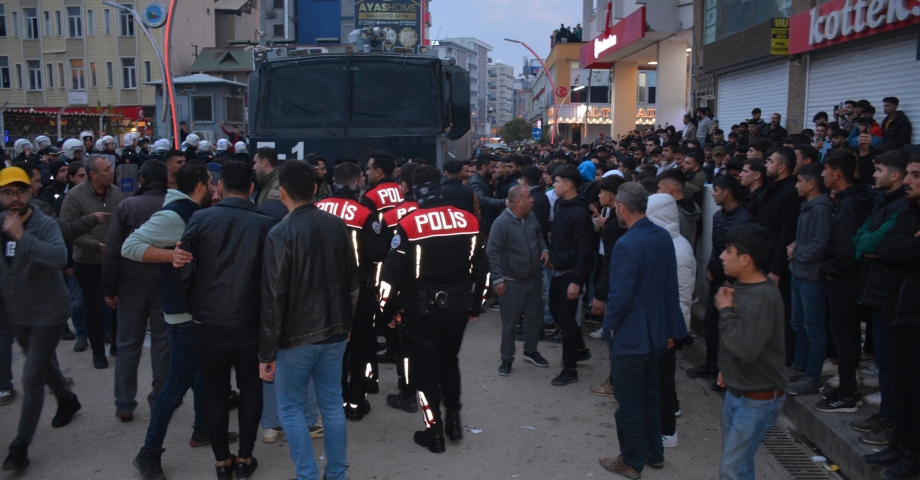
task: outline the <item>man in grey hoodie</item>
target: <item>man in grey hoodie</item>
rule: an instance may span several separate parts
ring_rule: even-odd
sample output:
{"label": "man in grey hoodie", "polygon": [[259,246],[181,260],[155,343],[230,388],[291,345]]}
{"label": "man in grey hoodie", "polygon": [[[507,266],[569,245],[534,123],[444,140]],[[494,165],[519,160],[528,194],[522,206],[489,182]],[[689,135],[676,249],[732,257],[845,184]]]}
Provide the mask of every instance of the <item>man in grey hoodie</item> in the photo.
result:
{"label": "man in grey hoodie", "polygon": [[501,363],[499,375],[509,376],[515,353],[516,328],[520,317],[520,312],[524,311],[524,358],[539,367],[547,367],[548,363],[537,351],[542,314],[541,283],[542,266],[547,266],[549,262],[548,248],[544,242],[540,224],[532,213],[534,201],[527,186],[515,185],[509,191],[506,203],[508,208],[500,214],[493,224],[487,247],[487,253],[491,267],[492,284],[496,295],[502,298],[501,318],[502,317]]}

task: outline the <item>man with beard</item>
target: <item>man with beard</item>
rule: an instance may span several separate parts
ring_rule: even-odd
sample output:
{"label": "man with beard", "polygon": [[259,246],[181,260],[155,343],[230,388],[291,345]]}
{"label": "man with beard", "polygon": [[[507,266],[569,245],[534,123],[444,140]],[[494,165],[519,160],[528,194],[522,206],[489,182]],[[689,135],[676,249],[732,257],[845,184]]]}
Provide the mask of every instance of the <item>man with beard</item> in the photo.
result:
{"label": "man with beard", "polygon": [[38,198],[52,206],[58,198],[63,195],[67,188],[68,178],[67,180],[68,162],[62,160],[58,160],[51,163],[49,169],[52,180],[50,184],[41,191]]}
{"label": "man with beard", "polygon": [[490,181],[492,178],[492,167],[494,163],[498,163],[496,157],[488,154],[481,154],[476,161],[476,172],[468,179],[468,184],[476,194],[480,207],[482,221],[480,227],[480,231],[483,236],[487,238],[490,232],[492,224],[504,208],[506,203],[500,199],[494,197]]}

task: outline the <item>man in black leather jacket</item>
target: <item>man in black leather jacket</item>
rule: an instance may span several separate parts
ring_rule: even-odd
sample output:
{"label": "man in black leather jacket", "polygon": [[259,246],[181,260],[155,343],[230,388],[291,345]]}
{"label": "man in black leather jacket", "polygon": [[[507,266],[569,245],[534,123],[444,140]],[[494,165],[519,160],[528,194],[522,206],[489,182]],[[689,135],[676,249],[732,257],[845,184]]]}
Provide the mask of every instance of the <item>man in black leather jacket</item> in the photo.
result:
{"label": "man in black leather jacket", "polygon": [[[192,260],[177,271],[180,292],[189,306],[195,322],[195,341],[202,384],[205,418],[217,464],[218,478],[231,478],[233,468],[238,478],[246,478],[258,465],[252,453],[262,411],[262,384],[259,378],[259,321],[263,250],[266,237],[275,222],[269,217],[259,212],[249,198],[253,190],[251,166],[240,162],[227,162],[221,170],[222,178],[218,186],[224,200],[212,207],[193,213],[182,237],[181,248],[192,255]],[[228,443],[228,397],[230,370],[235,367],[237,385],[239,389],[239,457],[230,455]]]}
{"label": "man in black leather jacket", "polygon": [[350,232],[343,220],[316,207],[312,202],[315,192],[315,179],[312,168],[305,162],[288,161],[280,167],[279,179],[281,200],[291,213],[269,232],[265,247],[261,310],[260,373],[262,379],[275,382],[279,416],[288,441],[298,478],[318,478],[318,472],[304,408],[308,383],[315,383],[318,405],[323,417],[325,452],[328,458],[324,478],[344,480],[346,463],[346,420],[341,404],[342,360],[360,290],[357,265]]}

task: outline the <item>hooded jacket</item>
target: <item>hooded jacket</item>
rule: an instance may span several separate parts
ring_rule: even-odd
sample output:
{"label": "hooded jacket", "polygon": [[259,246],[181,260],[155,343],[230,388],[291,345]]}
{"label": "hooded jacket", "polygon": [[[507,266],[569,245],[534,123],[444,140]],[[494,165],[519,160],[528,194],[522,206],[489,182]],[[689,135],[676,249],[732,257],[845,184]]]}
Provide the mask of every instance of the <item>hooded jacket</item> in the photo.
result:
{"label": "hooded jacket", "polygon": [[822,277],[819,270],[825,259],[825,251],[830,233],[830,225],[835,206],[832,200],[825,193],[815,198],[802,204],[798,217],[795,241],[796,246],[793,250],[793,259],[789,263],[789,269],[793,275],[803,280],[812,281],[821,281]]}
{"label": "hooded jacket", "polygon": [[726,279],[723,265],[720,257],[725,248],[725,242],[728,232],[739,225],[754,222],[753,216],[739,203],[734,209],[727,211],[723,208],[721,208],[713,214],[712,241],[712,246],[711,253],[708,265],[708,270],[721,285]]}
{"label": "hooded jacket", "polygon": [[853,277],[858,280],[862,274],[864,264],[855,260],[856,249],[853,239],[859,229],[870,215],[875,204],[877,197],[881,196],[881,192],[876,191],[860,180],[855,179],[853,184],[845,190],[834,193],[837,205],[830,224],[830,233],[825,254],[825,262],[820,269],[820,273],[833,278],[844,277]]}
{"label": "hooded jacket", "polygon": [[889,291],[883,317],[888,325],[920,326],[920,258],[917,254],[920,249],[920,237],[916,236],[920,228],[920,206],[914,202],[900,212],[895,224],[878,247],[879,261],[892,268],[895,277],[893,283],[894,287]]}
{"label": "hooded jacket", "polygon": [[[898,215],[908,204],[905,188],[903,186],[878,199],[871,216],[862,226],[852,240],[856,246],[856,259],[863,262],[870,261],[865,254],[877,254],[877,248],[889,230],[895,225]],[[866,275],[864,287],[858,303],[873,308],[884,308],[888,293],[894,285],[895,276],[892,268],[876,260],[871,260]]]}
{"label": "hooded jacket", "polygon": [[646,215],[653,223],[665,229],[671,236],[676,256],[678,285],[679,292],[680,306],[687,329],[689,330],[690,326],[692,297],[695,286],[696,276],[696,262],[691,244],[680,234],[679,215],[676,202],[669,194],[655,194],[649,196]]}
{"label": "hooded jacket", "polygon": [[911,144],[912,131],[912,127],[911,123],[904,112],[897,111],[893,120],[889,120],[886,118],[883,122],[883,141],[898,140],[905,146]]}
{"label": "hooded jacket", "polygon": [[594,266],[595,256],[593,223],[587,201],[583,195],[579,194],[571,200],[557,199],[554,206],[554,218],[551,232],[549,253],[551,261],[556,272],[573,271],[572,283],[584,286]]}
{"label": "hooded jacket", "polygon": [[689,197],[685,197],[675,202],[680,216],[679,222],[681,235],[690,243],[692,249],[695,246],[698,232],[698,223],[702,213],[701,208]]}
{"label": "hooded jacket", "polygon": [[784,179],[775,181],[766,187],[763,197],[763,201],[755,215],[756,222],[767,229],[770,233],[770,261],[767,272],[780,276],[788,276],[788,256],[785,248],[796,239],[797,222],[802,200],[795,187],[796,177],[790,175]]}

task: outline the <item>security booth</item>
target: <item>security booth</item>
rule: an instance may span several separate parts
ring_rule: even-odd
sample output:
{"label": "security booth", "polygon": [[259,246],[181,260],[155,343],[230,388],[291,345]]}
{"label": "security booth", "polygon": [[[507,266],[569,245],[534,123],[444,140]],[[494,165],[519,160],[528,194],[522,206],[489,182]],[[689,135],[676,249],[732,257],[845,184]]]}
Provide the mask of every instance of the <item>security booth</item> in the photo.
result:
{"label": "security booth", "polygon": [[[246,132],[247,92],[246,84],[204,74],[194,74],[187,76],[174,78],[176,116],[178,120],[188,122],[188,132],[203,133],[202,139],[214,142],[222,136],[219,125],[223,121],[228,125],[239,125],[242,132]],[[157,118],[161,118],[162,98],[163,92],[161,80],[145,83],[156,87],[156,98]],[[166,125],[157,124],[156,138],[165,137],[167,133]]]}

